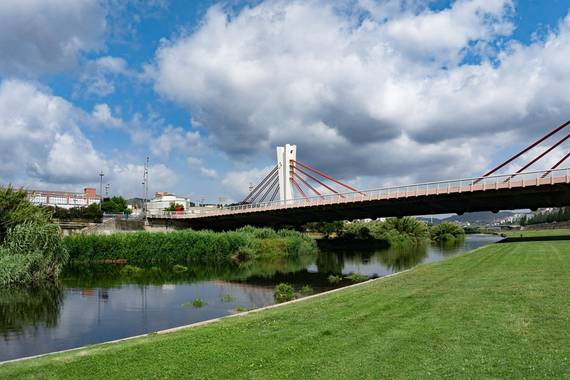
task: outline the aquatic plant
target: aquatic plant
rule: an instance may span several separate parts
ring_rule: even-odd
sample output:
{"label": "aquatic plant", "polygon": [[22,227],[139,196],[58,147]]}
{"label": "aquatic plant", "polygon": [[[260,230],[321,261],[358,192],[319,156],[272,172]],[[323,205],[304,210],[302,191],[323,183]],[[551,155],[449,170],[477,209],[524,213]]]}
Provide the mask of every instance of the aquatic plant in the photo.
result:
{"label": "aquatic plant", "polygon": [[332,274],[328,276],[328,281],[329,283],[335,285],[333,284],[338,284],[342,279],[342,277],[338,275],[336,275]]}
{"label": "aquatic plant", "polygon": [[295,292],[294,288],[290,284],[284,283],[280,283],[275,287],[274,294],[274,299],[276,303],[280,303],[290,301],[294,299],[295,297]]}
{"label": "aquatic plant", "polygon": [[232,295],[230,294],[226,294],[221,297],[221,301],[227,303],[232,302],[234,299]]}
{"label": "aquatic plant", "polygon": [[4,244],[0,248],[0,286],[16,286],[37,285],[43,282],[56,280],[69,257],[67,251],[61,243],[60,230],[56,224],[40,224],[33,222],[24,222],[8,230]]}
{"label": "aquatic plant", "polygon": [[269,229],[258,229],[251,227],[246,227],[236,231],[220,232],[215,232],[207,230],[183,230],[166,233],[152,232],[118,233],[110,235],[73,235],[65,238],[64,243],[69,252],[72,259],[77,262],[100,262],[106,260],[126,260],[132,264],[155,263],[171,264],[180,263],[222,264],[241,263],[251,260],[281,256],[294,257],[317,253],[317,247],[315,241],[301,233],[294,231],[276,231]]}
{"label": "aquatic plant", "polygon": [[362,282],[368,280],[368,276],[356,273],[352,273],[347,276],[344,278],[353,282]]}
{"label": "aquatic plant", "polygon": [[177,273],[182,273],[188,271],[188,267],[183,265],[177,264],[175,264],[172,268],[172,272]]}

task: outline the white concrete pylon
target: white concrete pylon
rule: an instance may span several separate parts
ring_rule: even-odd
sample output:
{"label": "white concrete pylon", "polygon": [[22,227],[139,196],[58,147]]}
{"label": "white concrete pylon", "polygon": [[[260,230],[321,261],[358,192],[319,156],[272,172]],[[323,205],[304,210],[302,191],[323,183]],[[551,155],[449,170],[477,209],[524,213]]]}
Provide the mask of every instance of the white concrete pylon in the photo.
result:
{"label": "white concrete pylon", "polygon": [[279,190],[280,200],[284,203],[294,198],[293,187],[291,182],[290,167],[291,160],[296,160],[296,145],[285,144],[287,145],[283,146],[277,146],[277,160],[279,180]]}

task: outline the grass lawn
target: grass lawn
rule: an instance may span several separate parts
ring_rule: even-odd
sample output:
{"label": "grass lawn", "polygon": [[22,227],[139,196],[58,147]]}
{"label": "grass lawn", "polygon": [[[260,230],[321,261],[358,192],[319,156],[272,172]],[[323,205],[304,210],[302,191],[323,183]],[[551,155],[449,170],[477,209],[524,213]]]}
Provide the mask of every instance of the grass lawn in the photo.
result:
{"label": "grass lawn", "polygon": [[178,378],[219,378],[300,379],[311,378],[334,379],[378,378],[564,378],[570,376],[570,241],[495,244],[471,253],[432,264],[420,266],[404,274],[306,301],[172,334],[156,335],[117,344],[97,346],[69,353],[0,366],[0,378],[99,378],[103,379]]}
{"label": "grass lawn", "polygon": [[538,237],[561,236],[570,236],[570,229],[546,229],[544,230],[534,230],[512,231],[508,231],[502,232],[508,237],[523,237]]}

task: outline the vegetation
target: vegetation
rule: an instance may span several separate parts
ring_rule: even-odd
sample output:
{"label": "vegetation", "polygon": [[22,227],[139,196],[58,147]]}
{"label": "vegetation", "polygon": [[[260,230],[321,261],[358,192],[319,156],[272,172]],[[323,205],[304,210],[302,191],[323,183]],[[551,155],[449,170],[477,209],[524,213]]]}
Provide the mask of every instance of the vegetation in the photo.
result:
{"label": "vegetation", "polygon": [[322,234],[324,238],[330,238],[334,235],[337,236],[341,236],[344,230],[345,224],[343,221],[335,221],[331,222],[315,222],[309,223],[305,226],[308,231],[312,231],[317,232]]}
{"label": "vegetation", "polygon": [[404,217],[402,218],[388,218],[384,221],[358,222],[351,223],[346,225],[342,235],[343,239],[356,240],[367,240],[371,239],[388,241],[392,245],[411,243],[416,244],[428,241],[430,234],[427,224],[412,217]]}
{"label": "vegetation", "polygon": [[301,295],[306,296],[313,294],[314,290],[313,289],[310,285],[305,285],[301,288],[300,293]]}
{"label": "vegetation", "polygon": [[103,214],[99,205],[94,203],[86,207],[79,207],[68,209],[58,207],[54,207],[44,206],[52,214],[53,218],[60,220],[72,220],[76,219],[87,220],[95,222],[101,222]]}
{"label": "vegetation", "polygon": [[522,226],[538,224],[547,223],[570,221],[570,207],[557,208],[558,209],[535,212],[532,216],[522,216],[517,222]]}
{"label": "vegetation", "polygon": [[9,187],[0,189],[0,287],[4,287],[38,285],[44,281],[56,281],[68,258],[68,254],[61,242],[60,231],[59,227],[51,222],[51,215],[44,209],[33,205],[28,199],[27,193],[23,190],[14,190]]}
{"label": "vegetation", "polygon": [[350,281],[358,283],[359,282],[363,282],[369,279],[368,276],[356,273],[352,273],[345,277],[345,278]]}
{"label": "vegetation", "polygon": [[169,334],[161,334],[114,344],[92,346],[79,350],[0,366],[0,378],[44,378],[75,379],[79,377],[127,379],[147,377],[150,372],[171,378],[182,378],[193,372],[203,378],[230,378],[297,379],[301,378],[350,379],[376,377],[391,378],[567,378],[570,368],[570,330],[567,325],[570,308],[566,291],[570,286],[570,241],[495,244],[468,254],[417,267],[408,272],[301,302]]}
{"label": "vegetation", "polygon": [[103,201],[101,205],[101,210],[106,213],[119,213],[130,212],[127,202],[123,197],[119,196],[113,196],[111,199]]}
{"label": "vegetation", "polygon": [[69,252],[72,260],[83,262],[97,262],[107,260],[126,260],[132,264],[155,263],[213,263],[218,264],[239,263],[251,260],[277,256],[296,257],[303,255],[316,253],[317,249],[314,240],[297,231],[283,230],[277,231],[267,228],[244,227],[236,231],[223,232],[183,230],[166,233],[139,232],[133,233],[118,233],[110,235],[72,235],[63,240]]}
{"label": "vegetation", "polygon": [[16,190],[9,186],[5,188],[0,187],[0,244],[2,244],[6,238],[8,230],[18,225],[26,222],[41,225],[51,223],[51,215],[49,210],[35,206],[29,201],[27,192],[24,189]]}
{"label": "vegetation", "polygon": [[276,303],[281,303],[293,300],[295,297],[295,291],[293,287],[289,284],[284,283],[280,283],[275,287],[274,294],[274,299]]}
{"label": "vegetation", "polygon": [[342,276],[332,274],[328,276],[328,282],[333,285],[336,284],[340,283],[341,279],[342,281]]}
{"label": "vegetation", "polygon": [[443,223],[431,226],[430,231],[432,241],[441,242],[448,242],[464,238],[465,234],[465,231],[462,227],[455,223],[447,222],[443,222]]}
{"label": "vegetation", "polygon": [[221,301],[225,303],[229,303],[233,301],[234,299],[232,295],[230,294],[226,294],[221,297]]}
{"label": "vegetation", "polygon": [[195,308],[200,308],[208,304],[203,300],[199,298],[197,298],[192,301],[192,306]]}
{"label": "vegetation", "polygon": [[570,236],[570,229],[546,229],[542,230],[517,230],[505,231],[501,234],[506,237],[519,238],[544,238],[551,237]]}
{"label": "vegetation", "polygon": [[174,203],[176,202],[171,202],[169,206],[170,207],[165,208],[164,211],[168,211],[172,212],[179,211],[184,211],[184,207],[182,204]]}

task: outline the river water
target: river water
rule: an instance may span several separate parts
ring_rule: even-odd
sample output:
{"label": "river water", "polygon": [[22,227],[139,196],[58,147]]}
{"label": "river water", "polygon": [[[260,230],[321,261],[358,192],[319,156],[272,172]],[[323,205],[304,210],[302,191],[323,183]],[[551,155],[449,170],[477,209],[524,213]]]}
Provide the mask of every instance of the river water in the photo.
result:
{"label": "river water", "polygon": [[[411,249],[364,249],[324,247],[316,257],[305,257],[294,260],[278,260],[238,267],[190,268],[184,272],[174,274],[170,268],[147,268],[136,274],[126,275],[120,266],[108,265],[69,268],[64,274],[59,287],[30,290],[16,289],[0,289],[0,361],[78,347],[189,324],[231,314],[241,309],[251,309],[273,304],[273,290],[276,284],[286,282],[294,285],[297,290],[308,284],[316,293],[351,284],[347,278],[331,286],[329,276],[356,273],[372,277],[380,277],[410,268],[420,263],[433,262],[498,241],[500,237],[487,235],[468,235],[464,241],[451,246],[430,245]],[[201,306],[192,303],[198,299],[204,302]]]}

